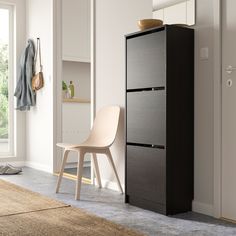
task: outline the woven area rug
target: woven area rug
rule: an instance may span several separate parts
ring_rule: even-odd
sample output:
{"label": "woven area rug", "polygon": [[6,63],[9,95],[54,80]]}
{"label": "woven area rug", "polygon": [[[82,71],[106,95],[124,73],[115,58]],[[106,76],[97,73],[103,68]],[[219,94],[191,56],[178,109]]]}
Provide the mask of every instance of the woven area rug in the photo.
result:
{"label": "woven area rug", "polygon": [[65,207],[68,206],[68,205],[41,195],[28,190],[18,186],[2,180],[0,180],[0,217],[3,216],[16,214],[29,212],[38,211],[46,209]]}
{"label": "woven area rug", "polygon": [[67,205],[22,188],[4,181],[0,180],[0,236],[23,236],[27,235],[38,236],[92,236],[142,236],[144,235],[109,221],[87,213],[82,210]]}

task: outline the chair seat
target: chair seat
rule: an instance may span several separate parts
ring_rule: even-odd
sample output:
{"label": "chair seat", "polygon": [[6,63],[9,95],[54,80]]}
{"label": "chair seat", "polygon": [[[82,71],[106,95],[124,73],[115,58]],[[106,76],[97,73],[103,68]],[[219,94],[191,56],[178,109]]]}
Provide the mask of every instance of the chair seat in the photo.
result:
{"label": "chair seat", "polygon": [[78,146],[74,144],[64,143],[57,143],[56,145],[59,147],[64,148],[68,148],[73,147],[71,148],[76,147]]}
{"label": "chair seat", "polygon": [[110,146],[105,146],[103,141],[97,142],[93,142],[93,140],[87,140],[83,142],[84,143],[78,144],[61,143],[59,143],[55,144],[59,147],[64,148],[67,150],[75,151],[81,148],[86,148],[103,149],[107,148]]}

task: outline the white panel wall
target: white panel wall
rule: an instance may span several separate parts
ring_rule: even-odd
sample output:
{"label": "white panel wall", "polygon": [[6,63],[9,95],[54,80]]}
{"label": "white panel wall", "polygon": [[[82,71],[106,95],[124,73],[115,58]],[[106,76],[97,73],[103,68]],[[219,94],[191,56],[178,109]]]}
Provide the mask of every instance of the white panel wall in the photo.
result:
{"label": "white panel wall", "polygon": [[62,54],[64,60],[86,62],[90,62],[90,0],[62,0]]}
{"label": "white panel wall", "polygon": [[[26,22],[25,13],[25,9],[26,5],[25,0],[4,0],[3,3],[12,4],[15,8],[15,20],[16,26],[15,24],[16,29],[15,36],[16,42],[15,47],[16,45],[15,51],[16,55],[16,81],[18,78],[18,63],[20,59],[21,54],[23,50],[26,45],[25,28],[25,20]],[[25,113],[23,112],[16,111],[15,123],[16,125],[16,137],[15,137],[17,141],[16,144],[16,156],[11,158],[2,158],[1,157],[0,162],[21,162],[19,163],[14,163],[20,165],[25,161],[25,150],[26,146],[25,139]],[[14,83],[14,87],[15,89],[15,85]]]}
{"label": "white panel wall", "polygon": [[[164,8],[158,9],[153,11],[153,18],[162,20],[164,24],[184,24],[191,25],[195,24],[195,1],[197,0],[182,0],[181,2],[169,1],[170,5],[166,4]],[[155,9],[155,5],[154,4],[153,9]],[[164,6],[162,3],[160,6]]]}
{"label": "white panel wall", "polygon": [[160,9],[160,10],[153,11],[153,18],[155,19],[159,19],[163,21],[164,24],[164,9]]}
{"label": "white panel wall", "polygon": [[[115,0],[104,0],[100,1],[96,1],[96,35],[95,33],[96,41],[96,66],[95,70],[96,80],[96,86],[95,90],[96,98],[96,110],[106,105],[113,104],[121,105],[122,109],[120,124],[118,131],[117,139],[111,150],[115,161],[122,184],[124,184],[124,154],[125,150],[124,135],[124,117],[125,95],[125,42],[124,35],[133,32],[138,31],[137,22],[139,19],[146,18],[152,18],[152,0],[128,0],[130,1],[122,0],[119,1]],[[114,175],[110,168],[106,159],[104,158],[99,158],[99,164],[101,168],[101,174],[103,181],[107,183],[109,187],[117,186],[112,184],[114,181]]]}
{"label": "white panel wall", "polygon": [[[213,129],[214,115],[213,117],[214,97],[213,89],[214,77],[213,73],[214,71],[214,54],[213,50],[214,42],[214,18],[213,5],[215,0],[198,0],[196,6],[196,25],[194,26],[195,30],[195,140],[194,185],[194,197],[193,210],[208,214],[212,214],[213,194],[213,167],[214,163],[213,158],[213,138],[214,134]],[[200,57],[200,48],[209,47],[209,60],[202,60]]]}
{"label": "white panel wall", "polygon": [[187,2],[183,2],[176,5],[168,7],[164,9],[164,23],[167,24],[174,24],[178,23],[178,24],[182,23],[187,24]]}
{"label": "white panel wall", "polygon": [[194,25],[195,23],[195,13],[196,1],[198,0],[188,0],[187,3],[187,7],[186,11],[187,17],[186,21],[187,19],[187,24],[190,25]]}
{"label": "white panel wall", "polygon": [[153,8],[154,10],[158,10],[174,5],[185,1],[186,0],[153,0]]}
{"label": "white panel wall", "polygon": [[40,37],[41,41],[43,71],[45,80],[45,86],[37,94],[37,106],[27,113],[26,127],[27,143],[27,165],[47,171],[52,172],[53,162],[53,0],[27,0],[27,38],[33,38],[35,41],[37,37]]}

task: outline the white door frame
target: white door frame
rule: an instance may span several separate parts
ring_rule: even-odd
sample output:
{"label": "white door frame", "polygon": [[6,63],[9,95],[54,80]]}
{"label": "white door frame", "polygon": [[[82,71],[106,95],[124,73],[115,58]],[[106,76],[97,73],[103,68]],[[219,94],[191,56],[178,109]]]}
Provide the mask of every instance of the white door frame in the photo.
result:
{"label": "white door frame", "polygon": [[[53,172],[59,172],[61,162],[59,159],[60,155],[61,157],[63,152],[56,147],[56,143],[62,142],[62,99],[61,92],[62,70],[62,16],[61,18],[62,12],[62,0],[53,0],[53,26],[54,30],[53,35],[53,43],[54,47],[53,51],[54,69],[54,74],[55,82],[54,84],[53,105],[54,103],[53,110],[54,108],[53,115],[54,113],[53,122]],[[95,116],[95,57],[95,0],[91,0],[91,126]],[[92,178],[93,180],[93,171],[91,171]],[[91,169],[93,167],[91,161]]]}
{"label": "white door frame", "polygon": [[222,80],[222,36],[221,17],[222,7],[221,0],[213,0],[214,7],[214,48],[213,46],[214,54],[213,52],[214,58],[214,77],[213,81],[214,91],[214,122],[213,120],[214,128],[214,135],[213,133],[214,141],[213,139],[214,147],[213,153],[214,157],[214,185],[213,183],[214,190],[213,194],[214,198],[213,203],[213,216],[217,218],[221,218],[221,193],[222,189],[221,182],[222,155],[222,86],[221,88]]}
{"label": "white door frame", "polygon": [[[90,123],[92,128],[96,113],[96,0],[90,0],[91,2],[90,6],[91,6],[91,50],[91,57],[90,55],[91,61],[90,67],[91,71],[91,121]],[[95,180],[94,169],[94,164],[92,160],[91,163],[91,176],[92,184],[96,185],[95,184]]]}
{"label": "white door frame", "polygon": [[93,124],[93,123],[96,113],[96,75],[95,71],[96,67],[95,68],[96,62],[96,0],[90,0],[91,2],[90,7],[91,5],[91,56],[90,54],[91,62],[91,128]]}
{"label": "white door frame", "polygon": [[53,31],[54,29],[53,36],[53,65],[54,79],[54,83],[53,106],[53,110],[54,108],[53,115],[54,115],[53,120],[53,171],[54,173],[59,171],[60,165],[59,160],[58,162],[58,157],[62,156],[62,152],[56,147],[56,143],[62,141],[62,101],[61,90],[62,68],[62,31],[61,26],[62,22],[61,15],[62,7],[62,3],[61,1],[53,0]]}

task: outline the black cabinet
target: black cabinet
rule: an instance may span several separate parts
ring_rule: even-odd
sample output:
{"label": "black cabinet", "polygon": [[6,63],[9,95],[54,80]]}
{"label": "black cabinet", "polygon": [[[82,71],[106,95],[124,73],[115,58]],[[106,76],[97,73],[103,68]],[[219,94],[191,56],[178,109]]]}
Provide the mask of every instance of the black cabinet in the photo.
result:
{"label": "black cabinet", "polygon": [[159,212],[165,214],[174,214],[191,210],[193,195],[193,161],[194,149],[193,145],[194,115],[194,33],[193,29],[171,25],[167,25],[160,27],[135,33],[126,36],[126,202],[141,207]]}

